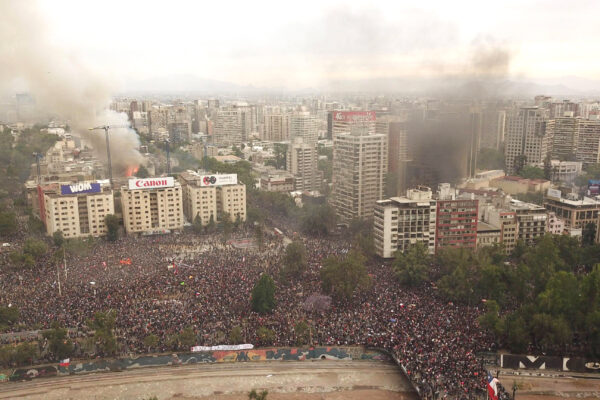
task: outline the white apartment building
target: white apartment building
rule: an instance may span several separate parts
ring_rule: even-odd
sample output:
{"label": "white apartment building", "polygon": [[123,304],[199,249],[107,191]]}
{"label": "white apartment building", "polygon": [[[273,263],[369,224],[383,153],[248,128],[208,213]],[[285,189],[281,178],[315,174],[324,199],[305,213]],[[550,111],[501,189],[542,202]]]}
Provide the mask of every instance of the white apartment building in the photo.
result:
{"label": "white apartment building", "polygon": [[576,154],[576,160],[582,162],[586,166],[590,164],[599,163],[600,161],[600,120],[591,120],[579,119],[577,128],[578,136],[578,144]]}
{"label": "white apartment building", "polygon": [[331,203],[341,220],[348,221],[357,218],[371,217],[377,200],[383,199],[388,162],[387,136],[380,134],[368,135],[368,127],[355,127],[352,132],[335,136],[333,150],[333,174],[332,179],[333,183]]}
{"label": "white apartment building", "polygon": [[337,135],[348,133],[352,127],[360,127],[367,131],[367,134],[376,134],[376,115],[375,111],[332,111],[332,139],[335,139]]}
{"label": "white apartment building", "polygon": [[296,137],[288,147],[286,159],[286,170],[290,172],[294,177],[294,190],[299,191],[317,191],[321,190],[321,174],[318,168],[318,150],[315,142],[306,142],[300,137]]}
{"label": "white apartment building", "polygon": [[426,187],[419,188],[408,190],[406,197],[393,197],[389,199],[377,201],[374,210],[374,241],[377,254],[384,258],[392,258],[397,250],[404,252],[411,246],[419,242],[423,243],[432,255],[435,250],[436,214],[436,200],[432,199],[432,191]]}
{"label": "white apartment building", "polygon": [[40,218],[45,222],[47,235],[51,235],[60,230],[65,238],[72,238],[90,236],[101,236],[106,234],[105,216],[114,213],[114,203],[113,192],[108,185],[103,185],[98,182],[81,182],[73,184],[61,184],[60,189],[45,191],[43,196],[44,200],[43,207],[40,207]]}
{"label": "white apartment building", "polygon": [[507,116],[505,142],[505,153],[506,169],[509,174],[514,174],[516,169],[516,163],[521,155],[525,157],[525,164],[534,164],[543,162],[551,150],[552,143],[552,139],[546,128],[547,118],[547,111],[536,107],[525,107],[511,111]]}
{"label": "white apartment building", "polygon": [[125,229],[128,234],[139,233],[156,233],[174,230],[182,230],[184,225],[182,198],[182,189],[180,183],[174,181],[173,177],[156,177],[158,178],[139,179],[135,178],[129,180],[128,185],[121,188],[121,198],[123,218]]}
{"label": "white apartment building", "polygon": [[242,222],[246,220],[246,185],[237,183],[237,174],[207,175],[202,175],[193,171],[187,171],[179,175],[179,180],[182,186],[184,214],[188,221],[193,222],[198,214],[201,220],[202,225],[208,225],[212,219],[215,223],[221,220],[224,213],[228,213],[232,222],[239,218]]}
{"label": "white apartment building", "polygon": [[301,138],[306,144],[315,144],[318,139],[318,120],[308,112],[296,112],[290,116],[290,124],[289,137],[292,142],[297,138]]}
{"label": "white apartment building", "polygon": [[289,140],[289,131],[290,119],[289,114],[279,112],[277,113],[273,113],[265,114],[263,118],[263,125],[261,137],[261,140],[277,142]]}

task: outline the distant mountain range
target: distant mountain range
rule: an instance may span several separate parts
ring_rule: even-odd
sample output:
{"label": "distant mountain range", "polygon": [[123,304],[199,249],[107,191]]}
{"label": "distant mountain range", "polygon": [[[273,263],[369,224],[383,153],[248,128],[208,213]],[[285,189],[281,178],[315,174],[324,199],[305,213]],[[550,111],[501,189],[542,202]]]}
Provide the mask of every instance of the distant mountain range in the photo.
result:
{"label": "distant mountain range", "polygon": [[559,96],[569,96],[580,97],[600,95],[600,81],[571,76],[551,79],[490,79],[455,76],[438,78],[380,78],[356,80],[339,80],[329,82],[326,86],[318,88],[290,89],[267,87],[258,87],[202,78],[192,75],[172,75],[127,82],[120,92],[127,94],[140,93],[221,95],[226,94],[237,95],[332,92],[393,93],[411,95],[423,95],[461,97],[529,97],[541,94]]}

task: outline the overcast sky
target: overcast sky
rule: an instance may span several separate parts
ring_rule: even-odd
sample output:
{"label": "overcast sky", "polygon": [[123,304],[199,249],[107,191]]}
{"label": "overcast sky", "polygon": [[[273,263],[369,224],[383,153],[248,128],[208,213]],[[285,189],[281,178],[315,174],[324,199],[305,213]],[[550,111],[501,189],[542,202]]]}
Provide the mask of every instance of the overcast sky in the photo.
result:
{"label": "overcast sky", "polygon": [[512,76],[551,78],[572,75],[594,79],[600,78],[600,22],[600,1],[446,1],[353,1],[335,2],[323,0],[277,1],[162,1],[100,0],[96,1],[40,0],[38,8],[45,39],[55,48],[119,81],[177,74],[192,74],[199,77],[252,85],[294,87],[315,86],[332,79],[356,79],[470,72],[475,47],[500,48],[511,57],[493,73],[508,73]]}

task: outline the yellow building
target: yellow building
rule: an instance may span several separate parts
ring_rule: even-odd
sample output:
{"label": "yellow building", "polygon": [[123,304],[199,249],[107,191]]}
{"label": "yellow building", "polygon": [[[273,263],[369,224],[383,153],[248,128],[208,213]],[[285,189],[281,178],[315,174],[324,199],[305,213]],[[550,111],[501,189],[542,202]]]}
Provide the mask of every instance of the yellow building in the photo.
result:
{"label": "yellow building", "polygon": [[113,192],[108,185],[104,186],[97,182],[81,182],[72,184],[61,184],[59,188],[43,192],[43,207],[40,207],[40,217],[45,222],[47,235],[51,235],[60,230],[65,238],[72,238],[90,236],[101,236],[106,234],[107,230],[104,222],[106,215],[114,214],[114,203]]}
{"label": "yellow building", "polygon": [[127,233],[156,233],[182,229],[184,224],[182,198],[182,189],[179,182],[175,182],[173,177],[159,177],[144,179],[130,179],[127,186],[123,186],[121,190],[121,200],[124,226]]}

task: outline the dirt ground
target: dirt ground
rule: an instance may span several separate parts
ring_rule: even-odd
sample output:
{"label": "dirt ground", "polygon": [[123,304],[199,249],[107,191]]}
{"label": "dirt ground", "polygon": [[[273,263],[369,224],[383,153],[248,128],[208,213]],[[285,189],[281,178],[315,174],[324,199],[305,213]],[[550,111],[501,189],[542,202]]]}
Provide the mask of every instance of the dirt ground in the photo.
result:
{"label": "dirt ground", "polygon": [[141,369],[117,373],[103,373],[43,379],[26,382],[0,384],[0,399],[35,399],[56,400],[79,399],[147,399],[154,395],[160,400],[246,400],[250,389],[269,390],[268,400],[352,400],[417,399],[416,395],[406,379],[395,365],[378,361],[319,361],[310,362],[277,362],[222,364],[201,364],[173,367]]}
{"label": "dirt ground", "polygon": [[516,398],[520,400],[555,400],[568,398],[587,399],[600,399],[600,374],[573,374],[573,376],[558,376],[565,374],[557,372],[547,371],[542,372],[545,376],[536,376],[535,374],[521,373],[515,376],[512,372],[502,371],[499,378],[503,385],[507,390],[512,391],[513,382],[517,382]]}

